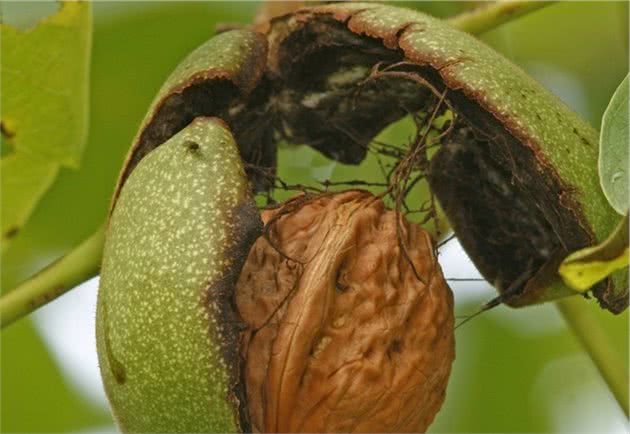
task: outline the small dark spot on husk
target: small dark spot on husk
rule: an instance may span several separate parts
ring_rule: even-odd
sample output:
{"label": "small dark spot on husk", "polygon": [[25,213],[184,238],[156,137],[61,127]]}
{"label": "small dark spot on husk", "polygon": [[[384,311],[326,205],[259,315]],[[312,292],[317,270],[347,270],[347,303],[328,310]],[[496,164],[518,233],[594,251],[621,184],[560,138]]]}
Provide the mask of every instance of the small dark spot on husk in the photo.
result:
{"label": "small dark spot on husk", "polygon": [[200,145],[197,143],[191,140],[189,140],[185,142],[184,145],[188,151],[194,154],[198,153],[200,148]]}

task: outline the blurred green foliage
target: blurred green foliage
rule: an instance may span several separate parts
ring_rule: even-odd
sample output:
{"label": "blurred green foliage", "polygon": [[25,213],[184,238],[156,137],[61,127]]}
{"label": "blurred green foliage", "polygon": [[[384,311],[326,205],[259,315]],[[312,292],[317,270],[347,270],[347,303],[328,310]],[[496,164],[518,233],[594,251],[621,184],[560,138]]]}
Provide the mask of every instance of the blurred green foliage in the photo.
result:
{"label": "blurred green foliage", "polygon": [[[186,54],[213,34],[217,23],[248,23],[255,13],[256,3],[149,2],[133,3],[95,2],[89,138],[80,170],[62,169],[55,183],[15,241],[2,256],[1,289],[6,291],[77,244],[104,221],[115,180],[130,142],[155,93],[169,73]],[[593,401],[579,393],[585,383],[603,390],[605,386],[571,334],[558,318],[552,305],[514,311],[502,307],[481,316],[457,330],[457,357],[445,405],[431,432],[547,432],[553,430],[559,396],[571,396],[569,411],[588,412]],[[610,96],[628,70],[628,3],[564,3],[555,5],[486,34],[483,39],[530,72],[553,91],[560,93],[567,103],[597,126]],[[108,409],[93,405],[71,387],[48,352],[28,317],[2,331],[1,408],[1,432],[64,432],[86,430],[112,423]],[[591,305],[628,365],[628,312],[616,317]],[[427,3],[417,2],[400,5],[418,8],[443,17],[470,6],[466,3],[444,2]],[[567,370],[561,381],[540,382],[551,365],[566,361],[576,369]],[[332,170],[323,159],[305,154],[294,159],[310,166],[314,175]],[[457,315],[473,313],[485,299],[456,304]],[[607,408],[617,405],[609,395],[598,403]],[[553,324],[531,331],[531,326],[549,323]]]}

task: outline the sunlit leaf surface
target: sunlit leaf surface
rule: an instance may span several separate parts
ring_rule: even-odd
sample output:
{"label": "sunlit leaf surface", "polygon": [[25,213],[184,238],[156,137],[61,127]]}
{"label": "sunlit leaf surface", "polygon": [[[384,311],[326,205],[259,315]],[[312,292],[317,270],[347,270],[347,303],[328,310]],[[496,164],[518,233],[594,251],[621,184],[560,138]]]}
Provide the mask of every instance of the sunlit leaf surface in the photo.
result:
{"label": "sunlit leaf surface", "polygon": [[3,251],[8,246],[6,242],[17,235],[22,224],[26,221],[36,204],[52,183],[58,171],[58,164],[20,152],[15,152],[3,158],[0,162],[0,171],[1,175],[0,189],[2,193],[0,213],[0,221],[2,233],[2,242],[1,247]]}
{"label": "sunlit leaf surface", "polygon": [[34,28],[22,30],[3,23],[0,27],[2,42],[1,54],[2,88],[2,121],[5,133],[9,136],[12,147],[18,152],[34,154],[65,165],[76,167],[79,163],[87,134],[87,120],[89,56],[91,41],[91,19],[90,4],[86,2],[67,2],[62,4],[57,13],[40,21]]}
{"label": "sunlit leaf surface", "polygon": [[628,213],[624,216],[613,233],[603,242],[595,246],[584,248],[573,253],[565,259],[559,268],[559,273],[567,284],[578,291],[586,291],[596,283],[618,270],[628,267],[629,255],[628,242]]}
{"label": "sunlit leaf surface", "polygon": [[91,5],[86,2],[64,2],[58,12],[42,20],[33,27],[24,30],[15,28],[7,24],[0,24],[1,50],[1,116],[3,140],[10,149],[3,149],[2,168],[2,251],[6,249],[8,242],[14,238],[28,219],[38,202],[53,183],[61,166],[78,167],[87,135],[88,121],[88,81],[91,40]]}

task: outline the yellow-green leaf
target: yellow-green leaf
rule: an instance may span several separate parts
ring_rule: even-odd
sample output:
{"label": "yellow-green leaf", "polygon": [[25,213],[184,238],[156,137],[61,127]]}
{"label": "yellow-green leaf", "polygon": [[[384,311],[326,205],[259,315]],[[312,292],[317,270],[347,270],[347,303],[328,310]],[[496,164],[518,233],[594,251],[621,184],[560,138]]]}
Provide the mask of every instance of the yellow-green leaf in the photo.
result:
{"label": "yellow-green leaf", "polygon": [[2,42],[0,54],[1,96],[1,125],[3,145],[9,144],[9,151],[3,150],[4,155],[0,163],[2,195],[0,201],[1,215],[1,236],[2,252],[26,222],[40,200],[54,181],[61,166],[75,167],[79,165],[87,134],[88,124],[88,95],[91,40],[91,5],[86,2],[63,2],[56,13],[42,20],[34,27],[27,30],[21,30],[6,24],[0,24],[0,35]]}
{"label": "yellow-green leaf", "polygon": [[56,176],[59,167],[56,163],[35,157],[31,157],[23,153],[13,153],[2,159],[0,163],[1,180],[0,187],[2,193],[0,211],[1,220],[2,252],[6,248],[8,241],[17,235],[21,227],[28,218],[37,203],[49,188]]}
{"label": "yellow-green leaf", "polygon": [[629,266],[628,213],[624,217],[613,232],[603,243],[582,249],[574,252],[565,259],[559,268],[559,272],[566,284],[576,290],[583,292],[616,271]]}
{"label": "yellow-green leaf", "polygon": [[618,270],[628,266],[629,254],[627,247],[620,256],[611,260],[607,261],[574,262],[566,264],[562,264],[560,268],[560,272],[565,282],[576,290],[583,292],[589,289],[596,283]]}
{"label": "yellow-green leaf", "polygon": [[0,68],[2,81],[1,103],[3,108],[1,114],[3,129],[8,137],[8,141],[16,152],[25,152],[37,155],[70,167],[78,167],[87,134],[88,122],[88,82],[91,41],[91,7],[89,2],[64,2],[57,13],[40,21],[35,27],[24,31],[5,24],[0,24],[0,35],[2,39]]}

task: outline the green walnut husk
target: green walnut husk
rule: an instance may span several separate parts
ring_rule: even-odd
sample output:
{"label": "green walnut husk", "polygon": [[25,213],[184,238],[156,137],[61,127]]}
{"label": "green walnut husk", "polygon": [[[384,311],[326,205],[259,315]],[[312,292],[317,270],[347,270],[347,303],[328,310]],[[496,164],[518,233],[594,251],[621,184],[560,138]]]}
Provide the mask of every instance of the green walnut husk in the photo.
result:
{"label": "green walnut husk", "polygon": [[[222,121],[233,100],[247,97],[261,76],[267,48],[259,36],[249,30],[227,32],[214,37],[185,58],[164,84],[152,104],[132,145],[114,194],[102,266],[97,312],[97,339],[100,367],[106,392],[119,428],[125,432],[236,432],[249,430],[243,386],[240,380],[237,332],[242,323],[235,311],[232,290],[250,246],[260,233],[262,223],[251,195],[241,156],[243,145],[237,146],[230,128]],[[247,143],[247,137],[240,137],[241,143]]]}
{"label": "green walnut husk", "polygon": [[[452,133],[444,138],[426,176],[464,247],[484,276],[498,287],[508,305],[524,306],[574,294],[557,276],[557,265],[572,251],[604,240],[619,219],[600,191],[597,175],[597,134],[593,129],[524,72],[478,40],[422,13],[371,3],[320,5],[273,19],[262,34],[243,29],[219,34],[189,55],[160,89],[133,143],[114,195],[102,270],[97,313],[97,341],[102,376],[118,425],[126,432],[169,432],[246,431],[250,428],[235,341],[242,323],[234,311],[234,282],[261,226],[250,193],[272,189],[278,141],[305,143],[341,163],[358,164],[365,158],[368,144],[381,129],[412,111],[422,110],[435,96],[427,83],[449,102],[456,119]],[[601,305],[614,313],[627,308],[627,273],[617,273],[592,290]],[[398,74],[369,81],[370,74],[383,66]]]}
{"label": "green walnut husk", "polygon": [[[454,132],[443,141],[428,174],[431,186],[447,215],[462,245],[485,277],[503,293],[503,302],[513,306],[523,306],[577,294],[563,283],[557,272],[559,264],[570,252],[602,241],[611,233],[619,219],[604,197],[599,186],[597,170],[598,133],[522,70],[478,40],[426,15],[400,8],[369,3],[351,3],[314,7],[274,20],[269,31],[270,48],[269,61],[270,76],[286,83],[281,107],[288,107],[284,121],[297,141],[309,143],[331,157],[349,163],[361,161],[374,132],[401,115],[400,105],[416,110],[430,93],[420,85],[411,86],[414,77],[421,77],[446,97],[459,120]],[[616,313],[623,311],[628,303],[628,272],[619,272],[592,289],[602,306]],[[379,62],[388,65],[404,62],[396,71],[409,75],[409,81],[395,78],[379,80],[380,88],[363,90],[363,98],[356,97],[356,90]],[[340,85],[341,76],[347,81]]]}
{"label": "green walnut husk", "polygon": [[[247,99],[261,79],[266,59],[266,44],[259,34],[246,30],[236,30],[220,34],[212,38],[188,55],[177,67],[164,83],[154,99],[144,119],[134,140],[122,170],[114,196],[114,202],[126,179],[141,159],[152,150],[163,143],[187,125],[198,116],[215,116],[228,120],[233,132],[238,133],[236,138],[242,155],[250,141],[248,136],[240,134],[242,129],[229,115],[229,109]],[[241,122],[249,124],[249,119]]]}
{"label": "green walnut husk", "polygon": [[252,200],[236,145],[229,131],[222,121],[212,118],[199,118],[143,159],[128,178],[112,212],[104,253],[97,311],[97,340],[100,367],[106,391],[119,427],[126,432],[233,432],[243,428],[238,409],[243,401],[237,350],[239,320],[233,308],[232,290],[250,246],[260,232],[261,224],[258,212]]}

